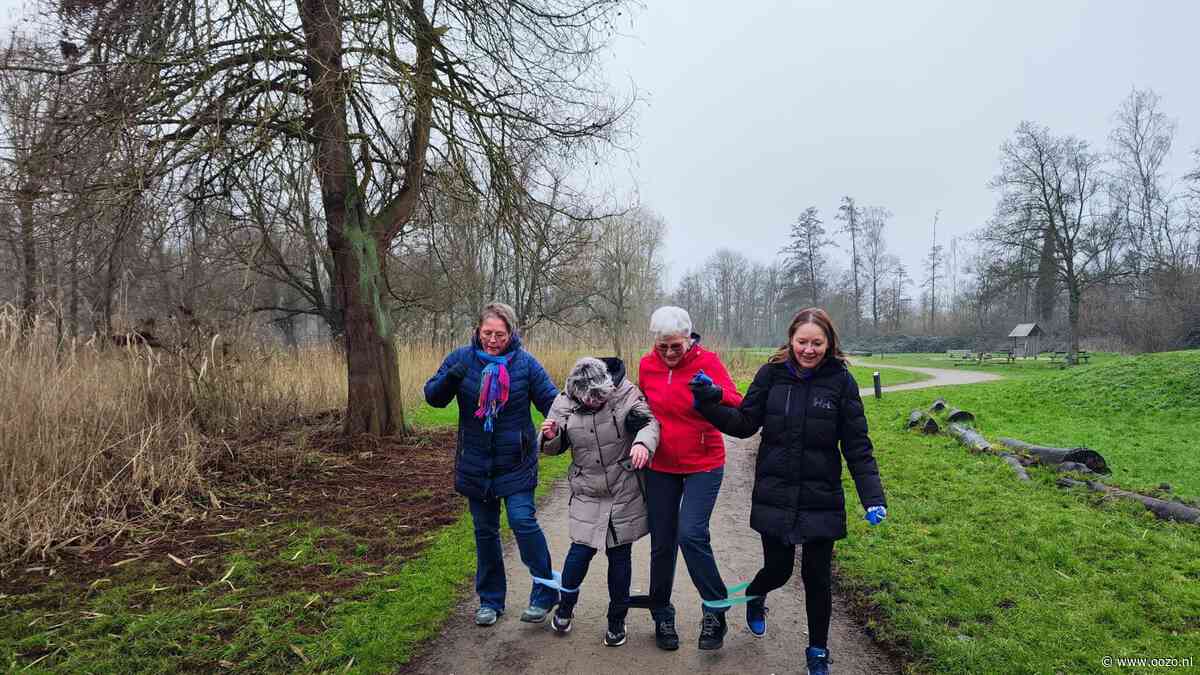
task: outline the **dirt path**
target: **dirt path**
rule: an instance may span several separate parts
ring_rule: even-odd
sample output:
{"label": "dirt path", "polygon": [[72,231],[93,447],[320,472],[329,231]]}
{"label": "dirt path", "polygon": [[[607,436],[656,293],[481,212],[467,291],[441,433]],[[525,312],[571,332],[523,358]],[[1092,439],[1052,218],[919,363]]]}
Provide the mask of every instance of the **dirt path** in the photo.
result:
{"label": "dirt path", "polygon": [[[682,648],[675,652],[661,652],[654,644],[652,623],[646,610],[631,610],[627,623],[629,641],[617,649],[602,645],[607,603],[606,560],[597,556],[584,583],[573,630],[567,637],[554,634],[547,625],[522,624],[518,618],[527,601],[530,583],[513,541],[505,547],[505,565],[510,575],[506,614],[491,628],[477,628],[472,622],[477,600],[469,591],[437,638],[404,671],[410,673],[449,675],[530,673],[551,675],[650,672],[656,675],[712,673],[805,673],[803,651],[808,639],[802,585],[797,570],[788,586],[771,594],[769,636],[757,640],[746,630],[742,605],[732,608],[728,615],[730,628],[723,650],[701,653],[696,647],[701,613],[699,596],[690,582],[682,556],[678,563],[674,596]],[[725,581],[730,585],[751,579],[762,562],[760,537],[746,525],[758,438],[743,441],[727,438],[727,470],[711,525],[713,546]],[[899,672],[899,667],[845,611],[849,601],[835,593],[830,645],[834,672],[882,674]],[[561,480],[541,506],[538,516],[548,538],[555,565],[559,567],[570,544],[567,529],[568,486]],[[998,375],[974,371],[916,367],[903,368],[931,375],[929,380],[885,387],[889,391],[978,383],[1000,379]],[[634,544],[633,594],[644,593],[648,586],[649,538]],[[855,363],[867,367],[899,367],[889,364]],[[872,388],[863,388],[863,396],[873,393]]]}
{"label": "dirt path", "polygon": [[[438,639],[433,640],[407,672],[447,675],[527,673],[552,675],[649,672],[656,675],[710,673],[804,673],[803,651],[808,642],[799,564],[790,584],[770,595],[770,623],[767,638],[755,639],[746,628],[744,609],[739,605],[728,611],[730,629],[723,650],[702,653],[696,648],[701,614],[700,600],[680,556],[673,597],[682,646],[675,652],[661,652],[654,644],[653,625],[646,610],[631,610],[627,623],[630,638],[624,646],[609,649],[602,644],[607,603],[606,561],[598,554],[583,585],[572,633],[559,637],[546,625],[522,624],[517,618],[527,602],[530,582],[512,541],[506,545],[505,566],[509,573],[507,612],[495,626],[480,629],[471,622],[477,601],[471,592],[455,611]],[[746,525],[758,438],[742,441],[727,438],[726,474],[711,524],[713,547],[727,585],[751,579],[763,561],[759,536]],[[835,594],[830,644],[834,672],[882,674],[900,672],[897,665],[846,612],[847,601]],[[546,532],[556,567],[560,566],[570,542],[567,531],[568,486],[560,481],[539,511],[538,518]],[[634,544],[633,593],[644,592],[648,585],[649,537]]]}
{"label": "dirt path", "polygon": [[[897,391],[956,385],[972,384],[1003,379],[1001,375],[970,370],[948,369],[921,367],[855,361],[853,365],[870,368],[893,368],[903,370],[909,370],[929,375],[932,379],[922,381],[882,387],[883,392]],[[860,396],[873,395],[873,387],[864,387],[860,389]]]}

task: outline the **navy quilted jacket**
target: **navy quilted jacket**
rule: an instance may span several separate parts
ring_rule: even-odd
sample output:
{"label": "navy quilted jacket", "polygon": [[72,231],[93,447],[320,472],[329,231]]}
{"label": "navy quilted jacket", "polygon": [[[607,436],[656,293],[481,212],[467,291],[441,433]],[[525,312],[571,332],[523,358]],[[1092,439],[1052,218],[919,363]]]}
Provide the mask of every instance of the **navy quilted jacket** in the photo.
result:
{"label": "navy quilted jacket", "polygon": [[[535,430],[530,411],[531,404],[545,415],[559,392],[540,363],[522,347],[519,337],[515,335],[504,353],[512,356],[507,366],[510,377],[510,399],[496,416],[492,433],[483,430],[483,421],[475,417],[484,362],[474,352],[480,347],[476,337],[471,345],[458,348],[448,355],[435,375],[427,381],[424,390],[426,400],[432,407],[444,408],[457,398],[459,413],[455,485],[458,492],[470,498],[489,499],[534,489],[537,483],[538,459]],[[465,365],[465,374],[460,381],[451,371],[459,364]]]}

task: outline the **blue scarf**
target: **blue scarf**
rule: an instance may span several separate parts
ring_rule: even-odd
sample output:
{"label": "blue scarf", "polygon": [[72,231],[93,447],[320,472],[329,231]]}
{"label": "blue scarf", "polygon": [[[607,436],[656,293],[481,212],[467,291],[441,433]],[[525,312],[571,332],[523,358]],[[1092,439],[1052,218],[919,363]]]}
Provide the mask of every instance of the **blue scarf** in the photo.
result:
{"label": "blue scarf", "polygon": [[506,355],[494,356],[481,349],[476,349],[475,353],[486,364],[482,372],[477,411],[475,417],[483,420],[483,429],[487,432],[492,432],[494,427],[494,419],[507,402],[509,398],[510,388],[510,379],[507,366],[514,352]]}

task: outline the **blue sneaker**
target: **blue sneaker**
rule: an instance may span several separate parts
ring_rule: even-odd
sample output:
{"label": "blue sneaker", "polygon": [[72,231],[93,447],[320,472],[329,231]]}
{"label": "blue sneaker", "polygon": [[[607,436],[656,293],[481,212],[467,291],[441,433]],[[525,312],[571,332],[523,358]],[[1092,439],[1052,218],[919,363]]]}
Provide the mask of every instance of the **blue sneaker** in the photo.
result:
{"label": "blue sneaker", "polygon": [[766,621],[766,616],[768,609],[765,605],[765,599],[759,599],[750,601],[746,603],[746,614],[747,626],[754,637],[759,638],[765,636],[767,628]]}
{"label": "blue sneaker", "polygon": [[808,673],[811,675],[829,675],[829,654],[828,650],[820,647],[810,646],[805,651]]}

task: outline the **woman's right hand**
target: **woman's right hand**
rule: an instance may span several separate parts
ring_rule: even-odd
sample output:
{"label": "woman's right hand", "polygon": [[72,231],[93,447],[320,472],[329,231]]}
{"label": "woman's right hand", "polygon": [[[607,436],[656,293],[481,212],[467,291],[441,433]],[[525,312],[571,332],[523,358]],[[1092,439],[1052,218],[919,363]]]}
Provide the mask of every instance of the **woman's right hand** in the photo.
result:
{"label": "woman's right hand", "polygon": [[556,420],[548,418],[544,420],[541,426],[541,432],[544,439],[549,440],[553,439],[558,434],[558,425]]}

